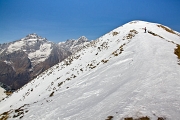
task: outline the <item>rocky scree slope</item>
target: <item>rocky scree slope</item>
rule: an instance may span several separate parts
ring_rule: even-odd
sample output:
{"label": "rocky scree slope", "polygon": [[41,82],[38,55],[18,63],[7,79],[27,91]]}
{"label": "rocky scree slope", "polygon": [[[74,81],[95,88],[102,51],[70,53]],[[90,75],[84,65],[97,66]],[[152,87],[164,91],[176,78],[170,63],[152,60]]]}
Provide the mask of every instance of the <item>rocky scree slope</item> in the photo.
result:
{"label": "rocky scree slope", "polygon": [[[177,46],[180,44],[180,37],[178,32],[174,31],[167,27],[160,24],[141,21],[133,21],[111,31],[98,39],[89,43],[80,50],[54,66],[45,71],[20,89],[4,100],[0,102],[0,118],[12,120],[14,119],[35,120],[50,120],[91,120],[93,119],[98,120],[179,120],[180,107],[180,66],[178,63],[179,59],[175,51],[179,51]],[[145,33],[143,29],[146,26],[149,32]]]}

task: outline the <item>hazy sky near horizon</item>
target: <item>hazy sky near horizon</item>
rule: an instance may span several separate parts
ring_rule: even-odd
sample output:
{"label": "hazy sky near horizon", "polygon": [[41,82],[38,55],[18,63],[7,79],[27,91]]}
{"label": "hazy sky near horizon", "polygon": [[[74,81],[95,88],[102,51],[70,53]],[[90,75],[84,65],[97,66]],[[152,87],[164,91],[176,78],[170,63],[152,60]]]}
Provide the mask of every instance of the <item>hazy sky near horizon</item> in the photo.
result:
{"label": "hazy sky near horizon", "polygon": [[0,43],[5,43],[17,40],[22,38],[31,33],[36,33],[41,36],[46,38],[50,41],[56,42],[64,41],[68,39],[76,39],[82,36],[86,36],[90,40],[96,39],[108,32],[124,24],[133,20],[141,20],[151,22],[159,23],[168,26],[176,31],[180,32],[180,14],[179,16],[180,8],[180,0],[0,0]]}

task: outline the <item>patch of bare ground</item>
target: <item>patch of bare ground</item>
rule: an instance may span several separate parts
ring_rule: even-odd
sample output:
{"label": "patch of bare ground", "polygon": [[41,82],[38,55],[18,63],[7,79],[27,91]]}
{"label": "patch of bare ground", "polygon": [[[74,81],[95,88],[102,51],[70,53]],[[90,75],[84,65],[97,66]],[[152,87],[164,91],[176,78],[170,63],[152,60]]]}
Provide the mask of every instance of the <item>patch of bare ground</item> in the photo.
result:
{"label": "patch of bare ground", "polygon": [[173,30],[162,25],[156,25],[161,28],[162,28],[168,32],[174,34],[176,34]]}
{"label": "patch of bare ground", "polygon": [[107,119],[104,120],[112,120],[113,118],[113,116],[108,116]]}
{"label": "patch of bare ground", "polygon": [[156,25],[161,28],[162,28],[168,32],[176,35],[180,36],[180,34],[177,33],[173,31],[173,30],[162,25]]}
{"label": "patch of bare ground", "polygon": [[150,120],[150,118],[146,116],[147,117],[142,117],[135,119],[133,117],[129,117],[123,119],[125,120]]}
{"label": "patch of bare ground", "polygon": [[151,31],[148,31],[148,33],[154,36],[161,37],[159,38],[165,39],[163,37]]}
{"label": "patch of bare ground", "polygon": [[174,53],[175,54],[179,57],[177,58],[180,59],[180,45],[177,44],[177,48],[175,48]]}
{"label": "patch of bare ground", "polygon": [[174,54],[177,55],[178,59],[179,59],[178,63],[180,66],[180,45],[178,44],[177,43],[177,48],[174,49]]}
{"label": "patch of bare ground", "polygon": [[1,114],[0,115],[0,120],[7,120],[9,118],[9,114],[12,113],[11,109],[10,111],[5,112]]}
{"label": "patch of bare ground", "polygon": [[[146,117],[135,118],[131,117],[124,118],[124,120],[152,120],[150,118],[146,116]],[[157,120],[166,120],[166,118],[162,117],[158,117]]]}
{"label": "patch of bare ground", "polygon": [[113,32],[112,35],[114,36],[120,33],[116,32]]}
{"label": "patch of bare ground", "polygon": [[[10,110],[1,114],[0,115],[0,120],[7,120],[9,118],[15,118],[19,117],[19,119],[23,118],[25,113],[29,112],[28,111],[28,109],[24,107],[28,105],[29,104],[25,104],[19,108],[14,110]],[[12,117],[13,112],[14,114]]]}

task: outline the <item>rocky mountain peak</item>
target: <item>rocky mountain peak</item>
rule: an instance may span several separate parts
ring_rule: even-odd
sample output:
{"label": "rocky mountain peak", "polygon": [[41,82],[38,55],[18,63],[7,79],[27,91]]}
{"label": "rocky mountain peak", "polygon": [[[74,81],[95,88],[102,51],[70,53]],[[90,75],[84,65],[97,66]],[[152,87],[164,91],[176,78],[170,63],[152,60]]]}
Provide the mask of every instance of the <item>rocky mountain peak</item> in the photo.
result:
{"label": "rocky mountain peak", "polygon": [[77,41],[82,42],[87,42],[88,40],[85,36],[81,36]]}
{"label": "rocky mountain peak", "polygon": [[35,33],[34,33],[27,35],[27,37],[37,37],[39,36]]}
{"label": "rocky mountain peak", "polygon": [[31,33],[33,34],[28,34],[26,37],[21,39],[22,40],[43,40],[41,41],[45,40],[47,41],[47,39],[45,38],[43,38],[35,33]]}
{"label": "rocky mountain peak", "polygon": [[64,44],[60,46],[58,44],[51,42],[35,33],[32,33],[21,39],[16,41],[1,45],[0,46],[0,82],[4,83],[10,86],[15,89],[17,89],[21,87],[25,84],[30,80],[45,70],[63,60],[70,55],[76,50],[79,48],[79,44],[81,44],[88,38],[82,37],[79,41],[74,39],[69,41],[63,42]]}

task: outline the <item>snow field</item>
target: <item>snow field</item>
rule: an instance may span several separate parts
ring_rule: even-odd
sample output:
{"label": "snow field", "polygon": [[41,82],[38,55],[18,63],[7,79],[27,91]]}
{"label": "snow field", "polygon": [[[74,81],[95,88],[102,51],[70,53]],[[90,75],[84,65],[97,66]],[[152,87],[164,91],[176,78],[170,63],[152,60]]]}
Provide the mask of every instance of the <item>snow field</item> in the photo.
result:
{"label": "snow field", "polygon": [[[54,66],[40,75],[10,97],[1,102],[0,103],[0,113],[7,111],[10,109],[17,109],[25,104],[29,104],[29,106],[25,106],[28,110],[21,119],[28,120],[28,119],[35,120],[48,120],[50,119],[55,120],[59,119],[60,120],[104,120],[109,116],[114,116],[113,120],[118,120],[127,117],[132,117],[136,118],[146,116],[153,120],[157,120],[158,117],[161,117],[172,120],[178,120],[180,116],[180,78],[180,67],[177,63],[177,57],[174,53],[174,49],[180,41],[180,37],[175,34],[171,34],[159,27],[155,23],[151,23],[140,21],[133,21],[122,26],[108,33],[97,40],[86,46],[80,51],[71,56],[64,61]],[[148,33],[144,33],[144,27],[153,32],[163,37],[163,38]],[[167,42],[170,40],[174,41],[176,43]],[[133,32],[129,32],[134,29],[137,33]],[[15,118],[11,117],[10,120]],[[49,95],[53,93],[51,97]]]}

